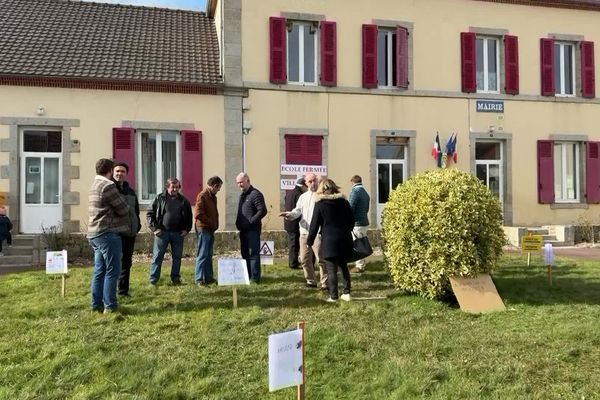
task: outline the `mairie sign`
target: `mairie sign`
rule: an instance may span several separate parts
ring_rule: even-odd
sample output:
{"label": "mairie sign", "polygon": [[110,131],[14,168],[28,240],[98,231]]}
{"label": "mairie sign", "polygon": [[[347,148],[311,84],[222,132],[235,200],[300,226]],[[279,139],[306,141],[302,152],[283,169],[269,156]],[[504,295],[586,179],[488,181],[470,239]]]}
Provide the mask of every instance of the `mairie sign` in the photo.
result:
{"label": "mairie sign", "polygon": [[484,100],[476,100],[476,112],[481,112],[504,113],[504,101]]}

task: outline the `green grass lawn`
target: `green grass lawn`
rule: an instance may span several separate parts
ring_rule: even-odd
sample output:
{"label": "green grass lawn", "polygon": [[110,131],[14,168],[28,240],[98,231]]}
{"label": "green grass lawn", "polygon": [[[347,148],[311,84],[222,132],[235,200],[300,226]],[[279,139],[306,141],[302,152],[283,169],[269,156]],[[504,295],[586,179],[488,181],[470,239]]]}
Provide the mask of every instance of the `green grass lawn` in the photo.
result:
{"label": "green grass lawn", "polygon": [[[295,387],[268,393],[268,334],[294,328],[299,320],[306,321],[306,399],[600,399],[600,263],[560,259],[555,269],[553,287],[549,287],[540,259],[533,257],[533,266],[525,267],[525,256],[506,256],[494,279],[508,311],[483,315],[468,315],[455,306],[405,295],[394,289],[381,262],[369,263],[365,274],[353,276],[353,297],[388,297],[384,300],[368,300],[334,304],[325,303],[325,295],[314,289],[303,288],[302,272],[279,265],[264,267],[262,284],[238,289],[239,308],[232,309],[232,288],[222,287],[199,288],[190,283],[179,287],[167,285],[169,264],[164,269],[160,285],[156,289],[147,284],[147,265],[134,265],[130,298],[123,298],[124,314],[104,315],[89,312],[91,268],[72,268],[67,279],[67,299],[60,298],[60,281],[37,271],[0,277],[0,399],[295,399]],[[189,263],[182,268],[184,281],[193,283],[193,268]]]}

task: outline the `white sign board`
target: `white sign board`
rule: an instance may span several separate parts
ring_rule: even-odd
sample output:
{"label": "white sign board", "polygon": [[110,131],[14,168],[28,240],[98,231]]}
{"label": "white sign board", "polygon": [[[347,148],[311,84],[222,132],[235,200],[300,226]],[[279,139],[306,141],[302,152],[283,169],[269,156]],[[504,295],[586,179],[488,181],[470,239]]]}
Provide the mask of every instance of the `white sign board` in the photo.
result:
{"label": "white sign board", "polygon": [[280,189],[283,190],[292,190],[295,188],[296,184],[297,178],[295,179],[281,179],[280,182]]}
{"label": "white sign board", "polygon": [[280,175],[304,175],[311,172],[317,175],[327,175],[327,166],[321,165],[301,165],[285,164],[281,164],[280,169]]}
{"label": "white sign board", "polygon": [[46,254],[46,274],[68,274],[67,253],[66,249],[61,251],[48,251]]}
{"label": "white sign board", "polygon": [[544,245],[544,257],[545,265],[548,266],[552,266],[554,263],[554,253],[552,244],[548,243]]}
{"label": "white sign board", "polygon": [[264,265],[273,265],[274,249],[274,241],[261,241],[260,244],[260,250],[261,264]]}
{"label": "white sign board", "polygon": [[287,387],[297,386],[303,383],[303,354],[302,329],[297,329],[292,331],[276,334],[269,335],[268,340],[269,374],[269,388],[270,392]]}
{"label": "white sign board", "polygon": [[249,285],[250,283],[245,259],[220,258],[218,261],[218,285],[221,286],[244,285]]}

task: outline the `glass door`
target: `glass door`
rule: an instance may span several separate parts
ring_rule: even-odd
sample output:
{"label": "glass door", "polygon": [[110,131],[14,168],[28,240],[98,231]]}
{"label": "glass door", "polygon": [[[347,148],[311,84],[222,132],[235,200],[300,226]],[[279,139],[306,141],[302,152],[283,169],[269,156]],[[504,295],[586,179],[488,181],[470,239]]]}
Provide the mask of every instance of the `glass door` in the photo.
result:
{"label": "glass door", "polygon": [[503,206],[503,147],[501,142],[484,141],[486,142],[476,142],[476,175],[490,190],[500,201]]}
{"label": "glass door", "polygon": [[403,183],[406,179],[407,172],[406,139],[402,138],[388,137],[378,137],[376,145],[377,183],[377,225],[381,226],[382,213],[386,202],[388,201],[390,192],[396,188],[398,184]]}

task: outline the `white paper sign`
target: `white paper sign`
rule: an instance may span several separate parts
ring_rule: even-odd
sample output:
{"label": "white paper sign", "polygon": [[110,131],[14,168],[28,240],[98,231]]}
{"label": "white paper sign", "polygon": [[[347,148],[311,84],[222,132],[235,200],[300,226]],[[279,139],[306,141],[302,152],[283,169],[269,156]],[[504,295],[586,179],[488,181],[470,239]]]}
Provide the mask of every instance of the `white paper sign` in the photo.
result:
{"label": "white paper sign", "polygon": [[68,270],[67,259],[68,261],[66,249],[61,251],[48,251],[46,254],[46,274],[67,274]]}
{"label": "white paper sign", "polygon": [[297,178],[295,179],[281,179],[280,182],[280,189],[283,190],[292,190],[295,188],[296,184]]}
{"label": "white paper sign", "polygon": [[299,385],[303,383],[303,353],[302,330],[297,328],[296,330],[282,333],[269,335],[268,339],[269,373],[269,389],[271,392],[283,388]]}
{"label": "white paper sign", "polygon": [[552,244],[548,243],[544,245],[544,258],[545,264],[546,266],[551,265],[553,265],[554,261],[554,253]]}
{"label": "white paper sign", "polygon": [[280,173],[282,175],[304,175],[311,172],[317,175],[327,175],[327,166],[321,165],[301,165],[285,164],[281,164]]}
{"label": "white paper sign", "polygon": [[261,264],[264,265],[273,265],[274,247],[274,241],[261,241],[260,244],[260,250]]}
{"label": "white paper sign", "polygon": [[218,261],[218,285],[221,286],[244,285],[249,285],[250,283],[245,259],[220,258]]}

